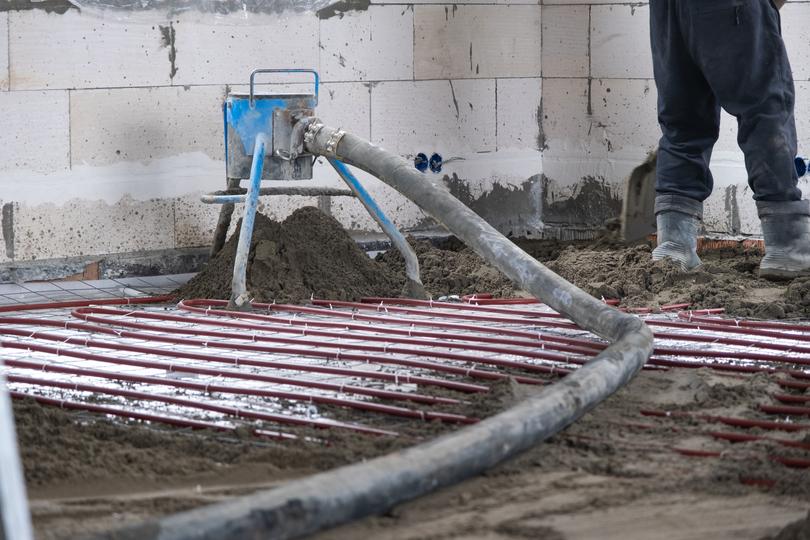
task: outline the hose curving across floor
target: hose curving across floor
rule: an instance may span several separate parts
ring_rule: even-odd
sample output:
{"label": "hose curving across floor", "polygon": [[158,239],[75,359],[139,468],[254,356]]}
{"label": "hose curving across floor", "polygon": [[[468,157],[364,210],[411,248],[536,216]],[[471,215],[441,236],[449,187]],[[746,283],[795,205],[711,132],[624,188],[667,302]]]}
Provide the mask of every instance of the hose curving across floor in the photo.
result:
{"label": "hose curving across floor", "polygon": [[357,137],[312,121],[304,138],[308,152],[351,165],[372,174],[410,199],[520,286],[580,326],[612,342],[593,361],[508,410],[479,423],[400,452],[302,479],[271,490],[183,513],[107,535],[102,538],[178,539],[296,538],[372,514],[381,513],[398,504],[470,478],[526,450],[571,424],[631,380],[653,352],[653,335],[639,318],[608,306],[558,276],[516,246],[449,193],[440,181],[417,172],[408,161]]}

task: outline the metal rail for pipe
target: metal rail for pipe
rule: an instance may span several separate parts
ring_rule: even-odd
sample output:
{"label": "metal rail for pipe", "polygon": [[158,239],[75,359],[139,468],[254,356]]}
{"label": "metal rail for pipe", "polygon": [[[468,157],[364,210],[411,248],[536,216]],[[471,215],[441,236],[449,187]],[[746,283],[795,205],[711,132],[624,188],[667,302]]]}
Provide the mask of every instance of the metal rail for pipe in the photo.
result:
{"label": "metal rail for pipe", "polygon": [[[404,319],[392,320],[377,316],[358,314],[353,315],[326,309],[311,308],[310,313],[317,315],[330,315],[346,317],[356,321],[365,321],[398,324],[407,328],[386,327],[386,334],[437,339],[457,339],[476,342],[504,344],[516,343],[498,337],[470,334],[449,334],[445,332],[425,331],[417,328],[432,327],[515,337],[532,341],[526,345],[532,347],[543,346],[543,342],[572,343],[585,343],[600,350],[604,349],[605,345],[569,337],[550,335],[530,331],[496,328],[438,321],[424,321]],[[253,312],[240,312],[221,309],[212,309],[211,306],[225,307],[228,303],[220,300],[192,299],[178,302],[178,308],[184,311],[207,315],[214,315],[227,318],[270,322],[296,326],[333,328],[366,332],[375,330],[370,325],[351,322],[337,322],[325,320],[309,320],[297,319],[295,314],[288,318],[277,317]],[[259,303],[255,302],[251,304],[256,310],[272,310],[273,304]]]}
{"label": "metal rail for pipe", "polygon": [[685,311],[678,314],[679,318],[688,320],[690,322],[732,326],[738,328],[771,329],[780,330],[784,332],[789,332],[785,335],[791,336],[795,335],[790,333],[796,331],[810,333],[810,325],[804,324],[795,324],[783,322],[727,319],[712,317],[695,316],[695,312]]}
{"label": "metal rail for pipe", "polygon": [[161,377],[120,373],[103,370],[76,367],[45,362],[5,359],[5,365],[14,368],[98,378],[116,381],[122,381],[195,390],[205,394],[218,393],[282,399],[293,401],[324,404],[397,416],[445,422],[473,423],[476,419],[456,414],[417,409],[412,409],[373,402],[312,394],[260,388],[248,388],[209,382],[205,383]]}
{"label": "metal rail for pipe", "polygon": [[[100,314],[124,317],[137,317],[155,320],[181,322],[207,325],[228,326],[256,331],[289,333],[298,336],[313,335],[341,339],[352,339],[366,341],[403,344],[433,348],[471,350],[512,355],[558,362],[581,363],[588,361],[594,353],[592,349],[567,348],[575,350],[577,354],[587,356],[573,357],[543,350],[537,351],[535,341],[522,343],[524,348],[485,345],[477,343],[436,340],[429,341],[404,337],[370,334],[352,335],[341,332],[307,328],[302,330],[293,329],[288,326],[247,324],[228,321],[214,321],[192,317],[179,317],[161,313],[136,312],[101,308],[82,308],[71,312],[74,317],[94,323],[145,329],[148,325],[137,323],[128,323],[96,316]],[[203,335],[209,333],[196,329],[184,327],[165,331]],[[415,349],[398,351],[420,355],[431,356],[434,352]],[[389,352],[396,352],[396,348],[385,346],[366,350]],[[383,334],[386,329],[378,326],[375,330]],[[267,340],[265,336],[256,336],[255,340]],[[222,335],[231,333],[214,332],[209,335]]]}
{"label": "metal rail for pipe", "polygon": [[[281,304],[266,304],[267,308],[276,311],[288,311],[343,318],[395,324],[410,324],[417,326],[448,328],[470,331],[488,332],[496,334],[513,335],[532,338],[538,335],[531,332],[495,327],[477,326],[459,323],[405,319],[386,316],[360,314],[338,310]],[[796,353],[810,353],[810,347],[798,345],[746,340],[738,338],[664,332],[653,332],[654,337],[658,338],[685,341],[737,345]],[[714,330],[721,333],[758,334],[756,329],[740,329],[736,332],[731,325],[721,325],[695,324],[654,320],[646,320],[650,326],[670,326],[676,328],[686,328],[698,330]],[[509,322],[513,324],[529,324],[540,327],[554,327],[574,329],[578,327],[572,323],[552,322],[542,319],[527,319]],[[568,341],[596,348],[604,348],[605,345],[577,338],[563,338]],[[774,332],[764,332],[771,337],[791,340],[795,334],[786,334]],[[483,322],[494,322],[502,318],[485,316],[479,319]],[[654,354],[670,354],[673,349],[663,349],[655,348]],[[800,358],[798,362],[792,362],[788,359],[778,360],[773,356],[770,360],[791,363],[804,363]],[[700,356],[698,353],[686,350],[682,354],[688,356]],[[441,318],[445,314],[433,313],[434,318]],[[456,318],[465,318],[457,314],[446,314]],[[735,358],[737,353],[729,352],[729,358]],[[655,365],[657,358],[651,358],[650,363]],[[367,308],[379,311],[375,306]],[[703,310],[715,312],[723,310]],[[757,359],[747,357],[743,359]]]}
{"label": "metal rail for pipe", "polygon": [[[432,333],[429,337],[482,341],[490,343],[536,347],[541,340],[545,348],[587,355],[586,346],[597,352],[605,348],[604,344],[580,338],[556,336],[506,328],[481,326],[436,320],[418,320],[376,315],[366,315],[340,310],[281,304],[263,304],[253,303],[254,307],[277,311],[287,311],[355,320],[365,320],[370,322],[454,329],[464,331],[473,331],[528,338],[526,342],[460,334]],[[792,344],[772,343],[729,337],[663,332],[653,332],[656,338],[717,344],[736,345],[795,353],[810,353],[810,347]],[[656,347],[653,354],[701,357],[705,356],[744,360],[764,360],[778,363],[801,364],[807,362],[809,358],[794,356],[787,357],[732,351],[717,353],[661,347]],[[651,357],[647,364],[663,367],[682,367],[693,368],[706,367],[728,371],[757,372],[773,372],[777,369],[753,366],[738,366],[704,362],[687,362]],[[281,321],[285,320],[254,313],[239,313],[222,310],[202,309],[194,306],[215,302],[210,300],[188,300],[177,305],[182,309],[199,313],[209,313],[226,317]],[[368,326],[346,324],[346,328],[369,330]],[[415,330],[401,331],[400,334],[419,335]],[[539,326],[545,326],[545,321],[534,321]],[[289,324],[296,324],[295,318],[286,320]],[[554,343],[574,344],[573,348]],[[342,323],[333,323],[333,327],[343,327]],[[726,327],[722,327],[725,333],[731,332]],[[723,310],[703,310],[709,312],[718,312]],[[326,325],[326,322],[308,324]],[[522,319],[520,323],[533,322]],[[396,329],[386,330],[396,334]],[[440,314],[434,314],[435,318],[440,318]]]}
{"label": "metal rail for pipe", "polygon": [[[340,360],[405,366],[485,380],[505,380],[510,378],[529,384],[544,384],[538,379],[521,375],[512,375],[501,372],[400,357],[365,354],[345,353],[338,346],[331,350],[323,350],[294,347],[266,346],[253,344],[237,344],[186,338],[180,338],[123,330],[115,330],[85,323],[49,321],[41,321],[42,326],[54,326],[100,333],[113,334],[118,337],[206,348],[256,353],[285,354],[328,360]],[[107,342],[78,337],[68,337],[36,331],[32,332],[18,329],[0,327],[0,334],[43,339],[87,346],[168,356],[183,356],[191,358],[188,354],[175,352],[149,347]],[[29,319],[27,323],[13,318],[0,318],[0,323],[37,325]]]}
{"label": "metal rail for pipe", "polygon": [[[784,330],[802,330],[810,333],[810,328],[798,325],[788,325],[781,323],[771,323],[767,326],[762,326],[755,322],[738,321],[691,316],[687,311],[678,316],[691,319],[685,322],[657,320],[646,320],[647,325],[653,327],[680,328],[753,335],[800,341],[810,341],[810,335],[796,334],[788,334],[784,332],[763,329],[778,327]],[[391,306],[366,304],[361,302],[314,300],[315,305],[324,306],[345,307],[360,310],[397,313],[412,315],[434,316],[439,318],[511,324],[529,324],[545,327],[568,328],[575,329],[579,327],[573,323],[550,321],[546,319],[562,318],[560,314],[552,313],[535,313],[525,318],[515,320],[507,317],[464,313],[437,313],[427,314],[411,308]],[[292,307],[280,303],[275,309],[281,310]]]}
{"label": "metal rail for pipe", "polygon": [[154,401],[194,409],[214,412],[238,418],[246,418],[284,424],[307,426],[318,428],[338,428],[361,433],[373,435],[396,436],[396,432],[357,424],[323,419],[310,419],[281,414],[271,413],[230,406],[225,406],[172,396],[168,396],[152,393],[101,386],[71,381],[64,381],[17,375],[12,373],[7,375],[7,380],[11,382],[46,387],[59,388],[69,390],[90,392],[99,395],[108,395],[143,401]]}
{"label": "metal rail for pipe", "polygon": [[[342,339],[347,338],[346,332],[323,331],[308,329],[298,331],[287,327],[244,324],[227,321],[213,321],[202,318],[181,317],[160,313],[116,310],[104,308],[81,308],[71,312],[74,317],[90,322],[116,327],[123,327],[149,331],[184,334],[257,341],[300,344],[302,335],[321,336]],[[473,350],[522,357],[568,365],[585,365],[595,353],[594,349],[551,344],[547,348],[575,352],[579,357],[536,349],[537,343],[533,341],[520,342],[521,348],[512,347],[517,343],[509,342],[510,347],[484,345],[476,343],[436,340],[428,341],[390,336],[365,334],[361,336],[348,336],[350,339],[383,342],[383,346],[363,344],[340,343],[342,349],[390,353],[399,353],[417,356],[434,357],[534,371],[554,375],[565,375],[572,370],[553,366],[541,366],[501,359],[491,359],[444,352],[436,349],[450,349]],[[240,333],[201,330],[189,327],[167,327],[100,317],[93,314],[102,314],[123,317],[136,317],[154,320],[215,325],[231,322],[231,326],[251,330],[255,333],[248,337]],[[295,339],[256,335],[255,331],[287,332],[300,337]],[[305,344],[317,347],[335,348],[335,343],[322,343],[307,340]],[[391,342],[429,347],[425,349],[392,346]],[[542,384],[542,380],[528,381],[515,374],[519,381],[532,384]],[[712,356],[712,350],[705,355],[700,355],[695,351],[691,352],[696,356]],[[384,333],[385,327],[376,327],[377,332]],[[716,352],[716,356],[725,357],[721,352]],[[762,355],[767,361],[772,356]],[[741,358],[749,358],[740,352]],[[779,362],[781,357],[772,357]],[[731,357],[738,353],[730,353]]]}
{"label": "metal rail for pipe", "polygon": [[[188,327],[167,327],[127,321],[117,321],[87,315],[81,318],[90,322],[116,327],[132,328],[146,331],[172,333],[261,342],[312,346],[318,348],[363,351],[379,353],[402,354],[421,357],[440,358],[477,364],[483,364],[551,374],[566,373],[571,370],[498,358],[490,358],[436,350],[442,345],[425,342],[421,344],[432,349],[421,349],[413,347],[402,347],[395,345],[372,345],[363,343],[331,342],[322,342],[310,339],[300,335],[296,338],[262,335],[246,335],[242,333],[196,329]],[[520,356],[567,364],[575,363],[582,364],[591,358],[574,359],[564,355],[539,351],[511,351],[501,347],[484,347],[490,352]]]}
{"label": "metal rail for pipe", "polygon": [[[151,361],[142,359],[122,358],[68,349],[61,347],[52,347],[22,342],[0,341],[0,347],[17,349],[98,361],[115,364],[128,365],[173,371],[208,375],[270,383],[321,389],[335,392],[362,395],[383,399],[409,401],[434,404],[443,403],[457,403],[451,398],[428,396],[415,393],[402,392],[351,385],[299,379],[287,376],[278,376],[229,370],[180,365],[174,363]],[[267,367],[267,362],[262,360],[234,359],[230,363],[227,358],[211,355],[165,351],[162,355],[178,358],[184,358],[221,363],[228,363],[263,367]],[[148,354],[156,354],[152,348],[112,344],[97,343],[88,345],[88,340],[78,338],[73,344]],[[52,335],[44,338],[41,332],[39,338],[64,343],[66,338]],[[10,329],[1,329],[5,334]]]}
{"label": "metal rail for pipe", "polygon": [[[374,297],[363,297],[358,301],[363,304],[394,305],[416,306],[443,309],[466,310],[466,311],[499,313],[514,316],[562,317],[556,313],[539,312],[535,310],[520,310],[512,308],[496,307],[489,305],[479,305],[470,303],[450,302],[404,298]],[[660,306],[659,311],[663,312],[667,311],[682,310],[689,307],[689,303]],[[652,308],[623,308],[627,311],[637,314],[652,313]],[[317,305],[334,302],[327,300],[312,300]],[[542,305],[539,301],[533,300],[532,304]],[[509,298],[503,300],[515,300]]]}
{"label": "metal rail for pipe", "polygon": [[363,516],[384,511],[397,504],[472,477],[528,449],[565,428],[631,380],[652,353],[652,334],[640,319],[609,307],[557,276],[496,231],[451,194],[443,184],[414,170],[409,162],[356,137],[314,121],[309,124],[304,135],[305,148],[312,154],[333,158],[358,167],[384,181],[446,226],[449,230],[525,290],[586,329],[612,342],[590,363],[510,409],[477,424],[404,451],[293,482],[273,490],[168,517],[127,531],[144,539],[212,539],[262,537],[282,539],[298,537]]}
{"label": "metal rail for pipe", "polygon": [[[10,391],[11,398],[19,400],[32,400],[41,404],[66,409],[76,410],[114,416],[121,418],[131,419],[164,424],[182,428],[188,428],[196,430],[231,431],[237,431],[237,426],[219,424],[215,423],[160,415],[153,413],[145,413],[137,411],[84,402],[77,402],[18,391]],[[298,439],[296,435],[266,430],[255,429],[251,430],[253,436],[285,440]]]}
{"label": "metal rail for pipe", "polygon": [[[258,192],[258,196],[302,196],[306,197],[323,196],[343,196],[354,197],[353,191],[343,189],[324,187],[273,186],[269,187],[261,187]],[[227,190],[214,192],[201,196],[201,202],[208,204],[223,204],[245,203],[248,192],[247,188],[235,187]]]}

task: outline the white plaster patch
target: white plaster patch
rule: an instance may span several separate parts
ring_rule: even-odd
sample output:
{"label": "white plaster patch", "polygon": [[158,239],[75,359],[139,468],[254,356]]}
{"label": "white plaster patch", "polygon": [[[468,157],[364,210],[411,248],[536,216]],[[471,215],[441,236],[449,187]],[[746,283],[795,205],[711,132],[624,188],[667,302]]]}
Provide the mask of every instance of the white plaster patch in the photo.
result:
{"label": "white plaster patch", "polygon": [[413,78],[413,42],[414,14],[412,6],[395,5],[397,6],[371,6],[367,11],[355,11],[347,13],[341,17],[334,17],[320,21],[320,62],[323,79],[328,81],[404,80]]}
{"label": "white plaster patch", "polygon": [[523,78],[519,79],[500,79],[496,80],[497,88],[497,146],[499,150],[508,148],[527,149],[541,149],[542,143],[538,117],[542,102],[542,79],[536,78]]}
{"label": "white plaster patch", "polygon": [[[68,91],[39,91],[37,92],[0,92],[0,111],[4,111],[4,122],[0,134],[0,172],[15,172],[19,170],[31,171],[35,175],[67,170],[70,165]],[[9,183],[3,191],[4,194],[15,194],[25,189],[25,183]]]}
{"label": "white plaster patch", "polygon": [[511,77],[537,77],[541,75],[541,9],[540,5],[528,6],[513,5],[507,6],[420,6],[415,6],[415,78],[420,79]]}
{"label": "white plaster patch", "polygon": [[450,81],[385,82],[372,87],[372,141],[396,153],[410,155],[423,152],[429,155],[436,151],[446,159],[455,155],[495,150],[495,80],[456,80]]}
{"label": "white plaster patch", "polygon": [[590,7],[586,5],[558,6],[543,5],[542,10],[542,69],[544,77],[587,77],[589,72],[589,27]]}
{"label": "white plaster patch", "polygon": [[0,91],[7,91],[9,88],[9,71],[8,58],[9,54],[8,31],[8,13],[0,13]]}
{"label": "white plaster patch", "polygon": [[[175,26],[178,71],[174,79],[174,84],[248,84],[251,71],[257,68],[318,68],[318,18],[310,14],[254,14],[249,25],[228,25],[216,24],[217,17],[212,15],[207,18],[181,16]],[[260,75],[257,81],[289,81],[290,77],[275,75]],[[299,75],[292,80],[302,80]]]}
{"label": "white plaster patch", "polygon": [[649,6],[637,5],[603,6],[591,6],[591,76],[598,78],[652,78],[653,75],[649,33]]}
{"label": "white plaster patch", "polygon": [[71,96],[71,143],[73,164],[105,165],[121,161],[149,160],[193,152],[202,152],[215,159],[224,159],[222,108],[224,87],[212,86],[208,87],[173,87],[74,91]]}
{"label": "white plaster patch", "polygon": [[75,256],[174,248],[173,202],[169,200],[135,201],[127,196],[111,205],[99,200],[74,200],[60,206],[50,203],[35,205],[19,204],[15,210],[15,260],[33,260]]}
{"label": "white plaster patch", "polygon": [[147,163],[133,162],[124,162],[98,167],[86,165],[77,166],[70,170],[65,169],[52,174],[42,174],[35,171],[18,169],[9,170],[0,175],[0,192],[13,194],[13,200],[31,206],[49,203],[56,205],[64,204],[72,199],[101,200],[110,206],[126,195],[138,200],[157,198],[169,198],[200,190],[210,191],[224,188],[225,166],[223,161],[214,160],[202,153],[191,153],[151,161]]}
{"label": "white plaster patch", "polygon": [[10,11],[10,83],[12,89],[53,89],[164,85],[170,82],[170,65],[167,48],[162,44],[161,31],[157,26],[125,23],[111,18],[100,18],[82,14],[76,10],[68,10],[65,14],[48,13],[43,10]]}

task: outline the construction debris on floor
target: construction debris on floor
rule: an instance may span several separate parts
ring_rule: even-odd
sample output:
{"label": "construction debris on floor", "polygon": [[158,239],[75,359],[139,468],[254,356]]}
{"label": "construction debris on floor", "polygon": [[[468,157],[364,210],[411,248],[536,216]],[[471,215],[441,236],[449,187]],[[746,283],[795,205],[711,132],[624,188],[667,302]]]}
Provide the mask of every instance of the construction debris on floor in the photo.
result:
{"label": "construction debris on floor", "polygon": [[[330,218],[306,208],[280,224],[259,218],[247,284],[256,301],[250,311],[226,311],[234,246],[227,247],[172,298],[147,296],[165,291],[132,282],[129,299],[66,298],[60,284],[43,284],[36,309],[2,308],[0,338],[19,425],[21,451],[31,492],[35,524],[42,538],[61,538],[189,508],[405,447],[487,417],[588,363],[606,344],[543,305],[513,289],[506,279],[457,242],[415,242],[426,288],[435,298],[426,302],[394,298],[405,279],[397,253],[369,259]],[[810,323],[743,319],[739,316],[806,317],[805,279],[782,285],[756,279],[757,253],[740,247],[705,253],[703,269],[683,275],[665,262],[651,263],[647,245],[607,250],[597,242],[568,245],[553,241],[521,241],[522,247],[598,298],[643,317],[656,335],[656,349],[646,368],[630,385],[554,439],[484,477],[404,507],[390,516],[371,519],[321,535],[325,538],[424,538],[427,533],[502,538],[562,538],[600,529],[608,514],[621,538],[649,538],[651,533],[628,508],[643,497],[661,535],[677,539],[678,515],[690,514],[695,529],[713,538],[763,538],[805,515],[810,497]],[[626,536],[631,519],[638,536]]]}

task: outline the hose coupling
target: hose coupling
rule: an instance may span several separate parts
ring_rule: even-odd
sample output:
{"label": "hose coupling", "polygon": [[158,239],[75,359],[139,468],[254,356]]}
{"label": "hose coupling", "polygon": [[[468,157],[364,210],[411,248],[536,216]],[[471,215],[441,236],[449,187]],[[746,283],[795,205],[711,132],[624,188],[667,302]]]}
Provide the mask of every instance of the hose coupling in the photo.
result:
{"label": "hose coupling", "polygon": [[347,132],[339,128],[331,134],[326,143],[325,147],[326,153],[336,156],[336,150],[338,145]]}
{"label": "hose coupling", "polygon": [[324,124],[317,119],[313,119],[306,127],[304,134],[304,141],[305,145],[309,145],[313,143],[316,137],[320,131],[324,128]]}

